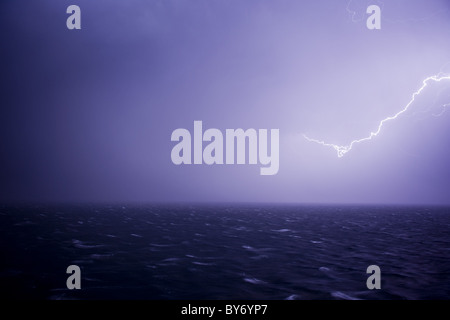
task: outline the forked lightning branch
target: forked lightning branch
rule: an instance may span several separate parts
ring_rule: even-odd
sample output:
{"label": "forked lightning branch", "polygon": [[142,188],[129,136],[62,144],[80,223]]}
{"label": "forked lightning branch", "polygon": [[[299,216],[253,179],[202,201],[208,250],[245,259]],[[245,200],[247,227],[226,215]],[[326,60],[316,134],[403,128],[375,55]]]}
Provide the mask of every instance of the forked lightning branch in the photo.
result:
{"label": "forked lightning branch", "polygon": [[[391,116],[387,117],[379,122],[378,127],[367,136],[362,138],[353,140],[349,144],[345,145],[340,145],[336,144],[328,143],[322,140],[311,138],[304,134],[304,138],[309,141],[334,149],[337,153],[337,155],[340,159],[342,157],[352,149],[354,145],[360,143],[371,140],[378,135],[381,131],[385,123],[392,121],[396,119],[408,110],[412,106],[416,99],[423,91],[429,85],[434,82],[449,81],[450,84],[450,75],[442,75],[438,74],[433,76],[428,77],[424,80],[422,85],[417,91],[413,93],[411,98],[409,102],[399,111],[395,114]],[[444,107],[448,106],[450,104],[445,104]]]}

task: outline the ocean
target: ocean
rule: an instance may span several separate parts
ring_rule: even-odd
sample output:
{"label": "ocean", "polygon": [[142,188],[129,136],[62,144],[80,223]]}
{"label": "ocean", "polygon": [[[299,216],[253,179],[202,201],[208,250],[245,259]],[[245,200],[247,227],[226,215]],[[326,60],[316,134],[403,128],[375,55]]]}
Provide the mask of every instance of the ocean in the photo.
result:
{"label": "ocean", "polygon": [[[216,205],[123,205],[7,206],[0,206],[0,279],[3,299],[120,299],[141,300],[145,299],[192,300],[238,299],[299,300],[324,299],[450,299],[450,208],[443,207],[279,205],[235,204]],[[81,271],[81,289],[69,290],[66,285],[68,265],[78,265]],[[368,290],[366,283],[369,276],[366,268],[371,265],[378,265],[381,271],[381,289]]]}

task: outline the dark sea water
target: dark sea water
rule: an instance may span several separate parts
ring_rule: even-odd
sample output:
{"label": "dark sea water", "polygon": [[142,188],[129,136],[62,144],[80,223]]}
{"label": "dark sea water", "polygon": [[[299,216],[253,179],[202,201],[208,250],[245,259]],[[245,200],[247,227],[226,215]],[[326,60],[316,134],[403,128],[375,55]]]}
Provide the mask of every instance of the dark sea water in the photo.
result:
{"label": "dark sea water", "polygon": [[[0,207],[0,280],[3,297],[13,299],[450,299],[450,208],[343,206],[273,206],[266,205],[177,206],[130,206]],[[81,268],[81,290],[69,290],[66,286],[66,268],[73,263]],[[381,268],[381,290],[370,290],[366,288],[367,266],[376,264]]]}

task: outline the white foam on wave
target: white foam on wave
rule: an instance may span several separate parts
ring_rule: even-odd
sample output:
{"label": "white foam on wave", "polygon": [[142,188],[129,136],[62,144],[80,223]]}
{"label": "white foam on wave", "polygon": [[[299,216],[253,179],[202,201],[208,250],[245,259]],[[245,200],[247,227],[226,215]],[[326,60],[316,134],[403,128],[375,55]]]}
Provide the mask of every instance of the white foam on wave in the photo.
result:
{"label": "white foam on wave", "polygon": [[244,245],[241,247],[251,252],[259,253],[263,252],[272,251],[275,249],[271,248],[256,248],[246,245]]}
{"label": "white foam on wave", "polygon": [[175,245],[169,244],[160,244],[150,243],[150,246],[159,247],[170,247]]}
{"label": "white foam on wave", "polygon": [[295,294],[293,294],[289,296],[284,300],[300,300],[300,296]]}
{"label": "white foam on wave", "polygon": [[339,291],[335,291],[337,292],[332,292],[331,295],[336,298],[340,299],[349,300],[361,300],[361,299],[351,296]]}
{"label": "white foam on wave", "polygon": [[212,266],[216,264],[212,263],[207,263],[195,261],[191,262],[196,265],[208,266]]}
{"label": "white foam on wave", "polygon": [[173,262],[181,260],[179,259],[181,258],[172,257],[174,258],[168,258],[161,261],[163,262]]}
{"label": "white foam on wave", "polygon": [[89,256],[93,259],[100,260],[108,259],[114,256],[114,254],[93,254]]}
{"label": "white foam on wave", "polygon": [[273,230],[271,231],[278,232],[289,232],[292,230],[288,229],[280,229],[278,230]]}
{"label": "white foam on wave", "polygon": [[72,240],[73,245],[77,248],[84,249],[89,249],[102,247],[105,245],[100,245],[88,244],[82,241],[75,239]]}
{"label": "white foam on wave", "polygon": [[134,237],[142,238],[144,236],[140,236],[142,235],[131,233],[133,234],[129,234]]}
{"label": "white foam on wave", "polygon": [[248,231],[249,229],[243,226],[238,226],[240,227],[233,227],[234,230],[239,231]]}
{"label": "white foam on wave", "polygon": [[268,258],[268,256],[263,254],[264,255],[259,255],[251,257],[250,257],[251,259],[258,260]]}
{"label": "white foam on wave", "polygon": [[261,284],[265,284],[265,282],[259,279],[251,277],[252,278],[247,277],[246,278],[242,279],[246,282],[259,285]]}
{"label": "white foam on wave", "polygon": [[331,270],[329,268],[325,267],[321,267],[320,266],[319,271],[325,272],[329,272]]}

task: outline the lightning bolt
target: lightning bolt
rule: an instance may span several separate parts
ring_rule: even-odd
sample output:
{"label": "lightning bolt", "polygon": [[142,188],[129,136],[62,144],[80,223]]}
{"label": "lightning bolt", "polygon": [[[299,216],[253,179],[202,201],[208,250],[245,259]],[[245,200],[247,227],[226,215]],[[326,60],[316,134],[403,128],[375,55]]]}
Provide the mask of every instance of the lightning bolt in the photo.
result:
{"label": "lightning bolt", "polygon": [[[343,157],[347,153],[352,149],[354,145],[360,143],[371,140],[379,134],[385,123],[397,119],[401,115],[407,111],[416,99],[428,85],[432,82],[437,82],[446,81],[450,80],[450,75],[442,75],[438,74],[433,76],[428,77],[424,80],[422,85],[417,91],[413,93],[411,99],[402,110],[393,115],[381,120],[376,130],[369,133],[371,134],[361,139],[352,140],[348,145],[339,145],[328,143],[324,141],[319,140],[310,138],[303,133],[303,137],[310,142],[314,142],[321,145],[332,148],[336,151],[339,158]],[[450,103],[443,105],[443,111],[450,106]]]}

